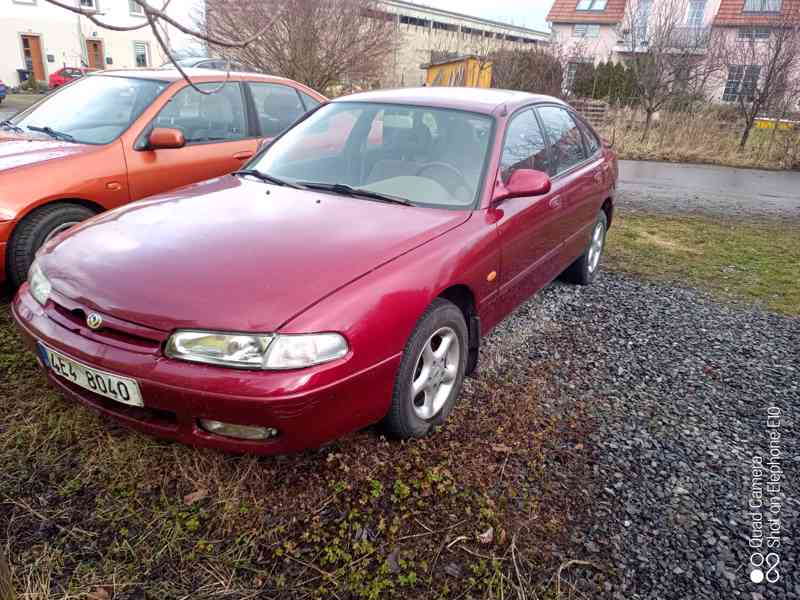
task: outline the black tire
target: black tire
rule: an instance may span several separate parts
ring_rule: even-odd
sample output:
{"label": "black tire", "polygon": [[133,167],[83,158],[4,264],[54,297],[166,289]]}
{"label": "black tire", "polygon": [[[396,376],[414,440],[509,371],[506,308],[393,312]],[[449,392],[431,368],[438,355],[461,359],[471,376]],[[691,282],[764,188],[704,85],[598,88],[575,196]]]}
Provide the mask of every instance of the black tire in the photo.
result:
{"label": "black tire", "polygon": [[[461,389],[467,362],[468,342],[467,326],[460,309],[447,300],[436,298],[419,320],[406,345],[396,379],[390,408],[382,423],[383,428],[387,434],[395,438],[406,439],[425,436],[445,420],[455,404]],[[420,363],[425,345],[434,340],[432,336],[443,330],[454,333],[458,343],[457,353],[459,362],[455,367],[455,374],[450,391],[440,409],[429,418],[421,418],[417,411],[422,410],[412,395],[412,383],[419,372]]]}
{"label": "black tire", "polygon": [[[592,228],[592,236],[584,253],[567,268],[561,276],[565,280],[580,285],[588,285],[593,282],[599,270],[600,262],[605,245],[607,229],[607,218],[605,212],[601,210]],[[602,224],[601,246],[599,250],[600,255],[593,266],[590,258],[593,247],[595,229]]]}
{"label": "black tire", "polygon": [[7,277],[13,289],[19,287],[27,278],[28,271],[37,251],[53,231],[67,223],[73,222],[77,223],[95,215],[94,211],[84,206],[64,202],[50,204],[37,209],[25,217],[16,227],[11,237],[7,252]]}

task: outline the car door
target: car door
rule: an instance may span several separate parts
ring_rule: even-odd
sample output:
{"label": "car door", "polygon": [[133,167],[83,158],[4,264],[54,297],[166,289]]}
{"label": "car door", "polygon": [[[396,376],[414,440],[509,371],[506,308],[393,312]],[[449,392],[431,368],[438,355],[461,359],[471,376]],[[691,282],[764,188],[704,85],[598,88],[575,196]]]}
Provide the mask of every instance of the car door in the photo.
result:
{"label": "car door", "polygon": [[[559,194],[554,192],[542,196],[510,198],[493,207],[500,217],[497,222],[498,236],[501,247],[500,301],[501,313],[508,312],[556,277],[556,260],[561,239],[559,223],[563,210]],[[500,163],[498,178],[505,184],[516,169],[531,169],[548,172],[550,160],[546,140],[533,108],[528,107],[513,115],[506,129]]]}
{"label": "car door", "polygon": [[295,88],[283,84],[260,82],[246,82],[253,100],[255,116],[261,136],[265,141],[270,141],[279,135],[297,121],[306,111],[303,101]]}
{"label": "car door", "polygon": [[[187,85],[178,90],[143,131],[131,148],[125,147],[131,200],[135,200],[192,183],[229,173],[237,169],[256,152],[258,145],[257,133],[250,126],[242,87],[239,82],[230,82],[213,93],[204,94]],[[147,146],[147,137],[153,128],[175,128],[183,133],[186,143],[183,148],[150,150]],[[219,88],[219,83],[204,83],[197,86],[207,92]]]}
{"label": "car door", "polygon": [[591,226],[587,221],[586,203],[591,199],[594,187],[593,168],[589,161],[581,132],[575,120],[565,107],[556,105],[544,105],[536,107],[549,142],[551,161],[549,167],[554,193],[558,194],[563,208],[556,228],[562,244],[559,253],[558,264],[559,272],[563,270],[583,252],[588,244]]}

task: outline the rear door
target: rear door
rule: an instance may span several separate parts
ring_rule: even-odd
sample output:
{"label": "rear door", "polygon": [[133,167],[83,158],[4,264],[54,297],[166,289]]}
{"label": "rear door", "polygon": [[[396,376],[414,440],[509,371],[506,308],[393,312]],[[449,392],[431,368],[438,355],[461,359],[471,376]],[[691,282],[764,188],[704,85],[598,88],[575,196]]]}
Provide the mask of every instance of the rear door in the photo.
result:
{"label": "rear door", "polygon": [[[230,82],[211,94],[204,94],[188,86],[180,88],[139,136],[133,148],[125,148],[131,199],[135,200],[192,183],[229,173],[237,169],[256,152],[258,144],[257,133],[250,125],[243,90],[239,82]],[[146,146],[147,135],[156,127],[179,129],[183,134],[187,143],[183,148],[150,150]],[[219,87],[219,83],[204,83],[197,86],[207,92]]]}
{"label": "rear door", "polygon": [[593,169],[585,148],[582,134],[576,121],[567,109],[558,105],[545,105],[537,107],[550,147],[550,156],[549,173],[552,179],[553,191],[558,194],[563,208],[557,228],[562,244],[558,259],[559,273],[584,251],[588,243],[591,230],[586,203],[591,201],[594,188]]}
{"label": "rear door", "polygon": [[[558,249],[562,239],[560,220],[563,210],[559,192],[554,192],[543,196],[512,198],[503,201],[495,207],[501,217],[497,223],[501,252],[500,299],[501,315],[511,310],[549,282],[556,276]],[[548,172],[550,162],[546,140],[533,108],[526,108],[513,115],[506,129],[498,176],[504,184],[508,181],[516,169],[531,169]]]}

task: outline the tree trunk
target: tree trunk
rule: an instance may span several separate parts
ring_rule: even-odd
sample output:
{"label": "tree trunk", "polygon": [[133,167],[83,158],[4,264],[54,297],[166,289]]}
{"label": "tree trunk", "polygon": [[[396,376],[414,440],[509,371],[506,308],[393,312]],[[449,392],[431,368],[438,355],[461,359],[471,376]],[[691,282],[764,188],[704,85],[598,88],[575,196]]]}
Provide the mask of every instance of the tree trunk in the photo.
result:
{"label": "tree trunk", "polygon": [[745,127],[742,133],[739,145],[739,149],[743,151],[745,147],[749,138],[750,133],[754,122],[754,118],[748,118],[746,121]]}
{"label": "tree trunk", "polygon": [[653,114],[653,111],[646,109],[646,116],[645,125],[640,141],[643,143],[647,141],[649,134],[651,126]]}
{"label": "tree trunk", "polygon": [[11,579],[11,573],[10,568],[2,552],[0,552],[0,600],[14,600],[15,596]]}

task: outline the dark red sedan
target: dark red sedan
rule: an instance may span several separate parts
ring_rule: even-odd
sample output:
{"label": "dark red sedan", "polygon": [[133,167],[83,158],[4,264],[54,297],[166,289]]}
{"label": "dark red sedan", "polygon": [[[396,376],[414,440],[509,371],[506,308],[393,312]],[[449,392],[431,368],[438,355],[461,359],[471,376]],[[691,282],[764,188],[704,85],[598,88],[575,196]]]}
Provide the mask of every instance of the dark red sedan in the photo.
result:
{"label": "dark red sedan", "polygon": [[64,67],[50,74],[48,82],[48,87],[52,90],[85,76],[88,73],[97,70],[83,67]]}
{"label": "dark red sedan", "polygon": [[44,246],[12,305],[16,322],[53,383],[62,393],[148,433],[223,450],[265,453],[298,451],[379,421],[388,433],[401,438],[425,435],[453,410],[464,376],[476,368],[480,338],[523,301],[560,274],[583,285],[594,279],[612,216],[617,167],[615,156],[581,117],[557,99],[510,91],[440,88],[358,93],[323,105],[249,161],[245,170],[104,213],[52,239]]}

